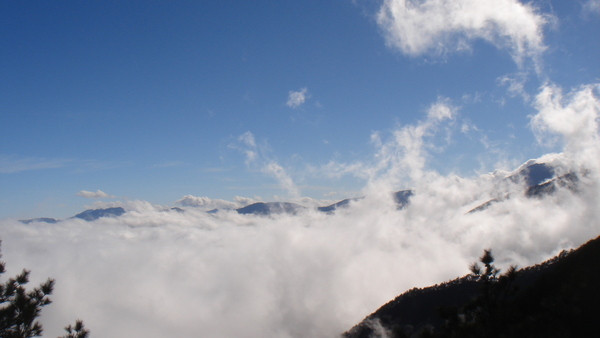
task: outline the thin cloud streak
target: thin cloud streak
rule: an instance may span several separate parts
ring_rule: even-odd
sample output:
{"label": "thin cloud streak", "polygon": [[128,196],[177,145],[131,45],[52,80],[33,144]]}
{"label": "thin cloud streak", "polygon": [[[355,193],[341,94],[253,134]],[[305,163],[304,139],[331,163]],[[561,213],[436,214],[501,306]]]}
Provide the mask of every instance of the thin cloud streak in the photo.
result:
{"label": "thin cloud streak", "polygon": [[29,157],[0,156],[0,173],[5,174],[34,170],[55,169],[65,167],[69,163],[73,160],[65,159],[52,159]]}
{"label": "thin cloud streak", "polygon": [[95,192],[83,190],[82,190],[76,194],[78,196],[90,199],[101,199],[112,198],[116,198],[116,196],[112,195],[110,195],[100,190],[98,190]]}
{"label": "thin cloud streak", "polygon": [[265,141],[262,146],[257,145],[254,135],[249,131],[237,137],[241,145],[231,145],[230,147],[238,150],[245,154],[246,158],[245,162],[248,167],[257,168],[261,172],[275,179],[279,184],[279,188],[287,191],[290,198],[298,198],[300,195],[300,190],[286,170],[275,160],[268,157],[267,152],[268,145]]}
{"label": "thin cloud streak", "polygon": [[175,202],[175,203],[184,207],[191,207],[198,208],[205,211],[216,209],[234,209],[242,207],[255,202],[259,201],[261,199],[255,198],[249,198],[236,196],[233,202],[225,200],[219,199],[212,199],[208,197],[201,197],[190,195],[185,195],[185,196]]}

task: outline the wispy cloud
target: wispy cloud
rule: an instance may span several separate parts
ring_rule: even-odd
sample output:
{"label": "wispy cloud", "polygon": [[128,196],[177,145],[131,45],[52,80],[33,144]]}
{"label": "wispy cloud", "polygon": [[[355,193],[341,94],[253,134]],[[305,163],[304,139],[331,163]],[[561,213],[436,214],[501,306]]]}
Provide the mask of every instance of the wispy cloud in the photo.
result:
{"label": "wispy cloud", "polygon": [[516,0],[385,0],[378,14],[378,23],[385,33],[387,45],[398,49],[407,55],[416,56],[431,53],[439,55],[450,52],[470,49],[473,42],[479,39],[487,41],[500,49],[508,50],[517,64],[522,65],[525,59],[532,58],[535,62],[546,48],[543,41],[543,27],[548,21],[547,17],[541,14],[530,4],[525,4]]}
{"label": "wispy cloud", "polygon": [[301,196],[299,189],[284,168],[275,161],[270,161],[261,168],[261,171],[275,178],[279,183],[281,188],[287,191],[292,198]]}
{"label": "wispy cloud", "polygon": [[242,151],[246,157],[246,165],[249,165],[255,161],[258,157],[257,148],[256,142],[253,134],[249,130],[238,137],[238,140],[241,144],[241,146],[233,144],[229,147]]}
{"label": "wispy cloud", "polygon": [[77,159],[55,158],[32,157],[12,156],[6,156],[0,155],[0,173],[4,174],[11,173],[16,173],[25,171],[50,169],[67,168],[72,171],[78,173],[111,169],[124,167],[132,165],[132,162],[121,162],[105,161],[93,159]]}
{"label": "wispy cloud", "polygon": [[73,161],[69,159],[53,159],[30,157],[2,156],[0,156],[0,173],[15,173],[25,171],[34,170],[53,169],[65,167],[68,163]]}
{"label": "wispy cloud", "polygon": [[327,175],[337,177],[348,174],[367,180],[372,185],[382,186],[375,182],[386,180],[390,190],[401,182],[405,185],[421,179],[426,173],[426,164],[429,155],[428,151],[435,148],[433,141],[436,131],[442,122],[455,119],[458,109],[447,98],[441,97],[426,110],[426,118],[413,125],[407,125],[393,131],[391,137],[385,139],[379,131],[371,134],[371,142],[377,150],[371,162],[358,162],[347,164],[331,161],[320,170]]}
{"label": "wispy cloud", "polygon": [[584,13],[584,15],[589,15],[589,13],[600,15],[600,0],[588,0],[588,1],[584,3],[583,7]]}
{"label": "wispy cloud", "polygon": [[100,190],[95,191],[95,192],[83,190],[82,190],[76,194],[78,196],[90,199],[99,199],[112,198],[116,198],[116,196],[112,195],[110,195]]}
{"label": "wispy cloud", "polygon": [[509,97],[514,97],[519,96],[526,102],[530,101],[530,96],[525,89],[525,85],[528,80],[528,74],[525,72],[520,72],[518,73],[505,75],[497,79],[498,83],[502,86],[506,86]]}
{"label": "wispy cloud", "polygon": [[305,103],[305,102],[308,98],[310,96],[307,88],[303,88],[299,91],[290,91],[288,96],[287,105],[292,108],[296,108],[300,106]]}
{"label": "wispy cloud", "polygon": [[133,162],[129,161],[120,162],[100,160],[94,159],[88,159],[84,160],[79,160],[73,161],[73,171],[77,173],[82,173],[98,171],[109,170],[119,168],[127,167],[133,165]]}
{"label": "wispy cloud", "polygon": [[285,169],[274,159],[270,158],[267,154],[268,145],[265,141],[261,147],[257,145],[254,135],[249,131],[248,131],[238,137],[239,144],[230,145],[231,148],[236,149],[244,153],[246,157],[245,162],[247,166],[252,167],[274,178],[279,183],[279,187],[287,191],[290,196],[295,198],[300,196],[299,189]]}

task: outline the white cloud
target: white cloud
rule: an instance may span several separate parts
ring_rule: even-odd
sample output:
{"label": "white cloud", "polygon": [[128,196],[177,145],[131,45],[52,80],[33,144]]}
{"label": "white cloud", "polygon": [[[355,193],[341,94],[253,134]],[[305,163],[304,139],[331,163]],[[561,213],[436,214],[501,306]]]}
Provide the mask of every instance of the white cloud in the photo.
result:
{"label": "white cloud", "polygon": [[498,48],[507,50],[520,66],[526,58],[537,59],[546,48],[543,42],[543,27],[548,21],[530,4],[524,4],[517,0],[385,0],[378,14],[378,22],[384,33],[389,46],[397,48],[407,55],[416,56],[429,53],[440,54],[470,49],[473,41],[480,39],[493,44]]}
{"label": "white cloud", "polygon": [[432,105],[428,110],[427,114],[428,118],[434,121],[442,121],[448,119],[452,119],[456,112],[456,108],[450,104],[450,100],[446,98],[440,97],[437,102]]}
{"label": "white cloud", "polygon": [[600,15],[600,0],[588,0],[588,1],[584,3],[583,7],[584,13],[585,16],[589,13]]}
{"label": "white cloud", "polygon": [[296,198],[300,196],[299,189],[291,177],[286,171],[276,160],[269,158],[268,154],[268,144],[265,142],[259,147],[256,142],[253,134],[249,131],[238,137],[238,141],[242,142],[242,146],[234,145],[229,146],[242,152],[246,155],[246,164],[250,167],[256,168],[260,171],[274,178],[278,183],[280,188],[286,190],[288,193],[290,198]]}
{"label": "white cloud", "polygon": [[555,140],[557,136],[564,144],[565,152],[571,156],[580,157],[580,161],[588,162],[597,158],[599,138],[598,120],[600,116],[600,100],[597,93],[600,89],[600,84],[596,84],[583,86],[565,95],[561,87],[551,84],[542,87],[535,101],[535,106],[538,112],[531,117],[531,125],[540,143],[545,144],[550,141]]}
{"label": "white cloud", "polygon": [[357,162],[350,164],[343,164],[331,161],[321,169],[330,176],[338,176],[349,174],[368,180],[371,185],[379,186],[379,181],[385,180],[390,188],[387,190],[403,186],[410,185],[412,181],[420,180],[423,175],[427,175],[426,164],[429,155],[428,151],[435,148],[436,132],[443,121],[451,121],[455,118],[458,108],[452,105],[449,99],[440,96],[437,101],[430,105],[426,112],[426,118],[413,125],[407,125],[393,131],[390,139],[384,141],[380,132],[372,132],[371,137],[371,143],[375,146],[376,150],[372,163]]}
{"label": "white cloud", "polygon": [[254,203],[259,200],[255,198],[240,197],[236,196],[233,201],[234,202],[220,199],[212,199],[208,197],[199,197],[191,195],[185,195],[174,203],[186,207],[191,207],[200,208],[201,210],[224,209],[234,209],[238,208]]}
{"label": "white cloud", "polygon": [[248,146],[251,147],[255,148],[256,146],[256,144],[254,136],[250,131],[248,131],[238,137],[238,140],[241,141]]}
{"label": "white cloud", "polygon": [[514,97],[518,96],[522,97],[525,102],[529,102],[530,98],[529,94],[525,91],[525,85],[528,79],[527,77],[527,73],[523,72],[518,73],[506,75],[499,78],[498,81],[502,86],[507,86],[507,89],[509,96]]}
{"label": "white cloud", "polygon": [[255,196],[251,198],[249,197],[235,196],[234,199],[235,202],[242,206],[244,206],[258,202],[262,200],[259,196]]}
{"label": "white cloud", "polygon": [[290,197],[295,198],[301,196],[298,188],[290,176],[289,176],[284,168],[276,162],[270,161],[262,167],[262,171],[270,175],[275,178],[278,182],[281,188],[287,191]]}
{"label": "white cloud", "polygon": [[290,107],[292,108],[296,108],[302,105],[306,101],[309,96],[307,88],[303,88],[299,91],[290,91],[289,93],[288,100],[286,104]]}
{"label": "white cloud", "polygon": [[111,195],[110,195],[100,190],[98,190],[95,192],[83,190],[82,190],[76,194],[78,196],[90,199],[99,199],[110,198],[114,198],[117,196]]}
{"label": "white cloud", "polygon": [[235,145],[231,145],[230,147],[240,150],[246,155],[246,164],[249,165],[256,160],[258,156],[257,147],[254,136],[250,131],[248,131],[238,137],[238,141],[239,141],[243,144],[243,148]]}

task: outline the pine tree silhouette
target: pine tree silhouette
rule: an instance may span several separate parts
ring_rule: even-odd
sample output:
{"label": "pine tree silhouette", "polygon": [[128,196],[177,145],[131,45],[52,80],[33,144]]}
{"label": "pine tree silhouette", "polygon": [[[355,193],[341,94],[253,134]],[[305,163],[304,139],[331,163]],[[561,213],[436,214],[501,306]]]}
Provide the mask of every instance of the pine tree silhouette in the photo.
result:
{"label": "pine tree silhouette", "polygon": [[88,338],[89,336],[89,330],[85,329],[82,321],[81,320],[77,320],[75,326],[68,325],[65,329],[67,331],[67,335],[58,338]]}
{"label": "pine tree silhouette", "polygon": [[[46,282],[35,288],[27,292],[25,285],[29,282],[30,271],[25,269],[20,274],[13,278],[9,278],[4,284],[0,283],[0,338],[23,338],[38,337],[42,335],[43,329],[41,324],[36,320],[39,316],[43,307],[51,303],[50,296],[53,291],[55,280],[49,278]],[[88,338],[89,331],[84,329],[82,321],[77,321],[75,327],[68,326],[65,328],[69,335],[60,338]],[[5,273],[5,263],[0,261],[0,276]]]}

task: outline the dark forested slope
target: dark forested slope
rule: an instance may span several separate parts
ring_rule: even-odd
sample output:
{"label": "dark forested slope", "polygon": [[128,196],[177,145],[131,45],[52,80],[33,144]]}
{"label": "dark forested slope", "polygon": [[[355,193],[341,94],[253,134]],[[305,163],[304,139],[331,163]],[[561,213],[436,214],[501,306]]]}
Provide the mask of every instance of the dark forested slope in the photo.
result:
{"label": "dark forested slope", "polygon": [[544,263],[502,275],[491,274],[488,279],[472,274],[442,284],[420,289],[416,288],[408,291],[386,304],[342,336],[351,338],[379,337],[383,334],[388,337],[581,337],[596,336],[600,330],[600,242],[599,237],[570,252],[565,252]]}

